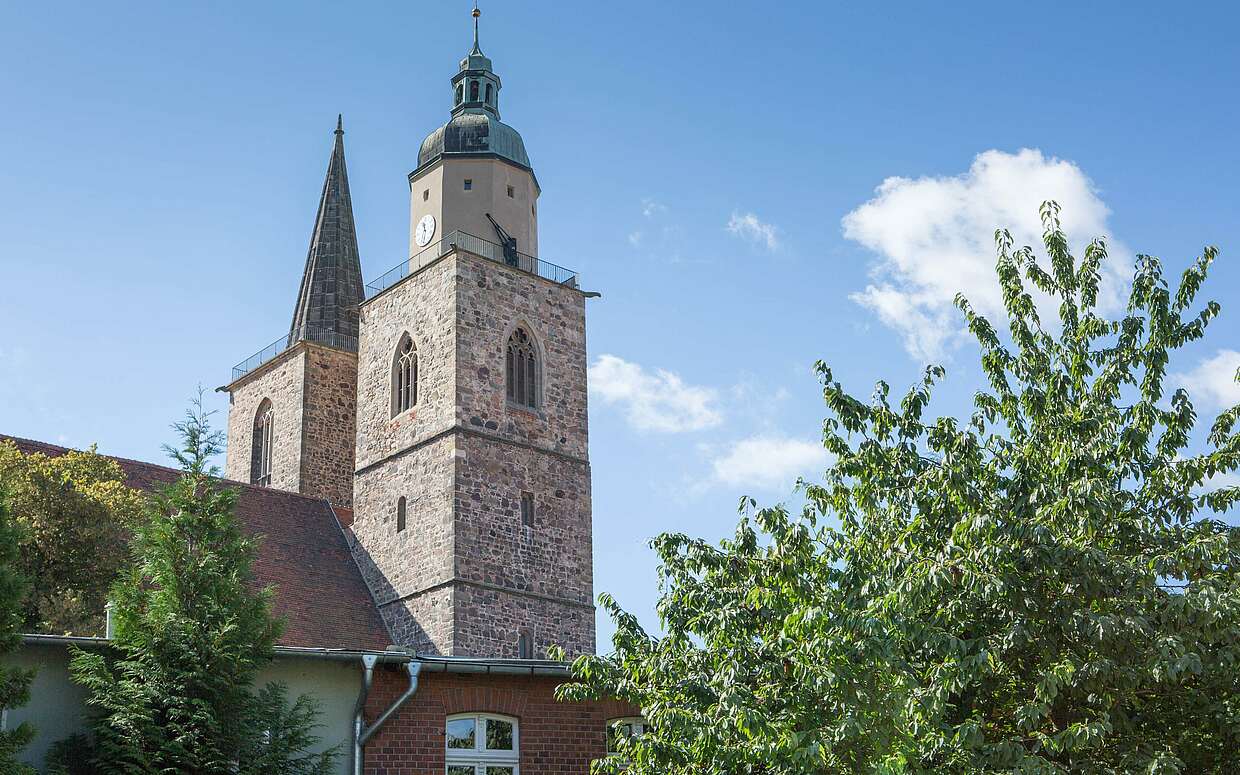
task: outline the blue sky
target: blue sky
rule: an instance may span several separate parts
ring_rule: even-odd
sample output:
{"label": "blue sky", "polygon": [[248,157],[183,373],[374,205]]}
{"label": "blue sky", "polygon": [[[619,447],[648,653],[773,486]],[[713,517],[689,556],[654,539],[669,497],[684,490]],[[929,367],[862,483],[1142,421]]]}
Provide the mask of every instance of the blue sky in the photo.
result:
{"label": "blue sky", "polygon": [[[585,287],[604,294],[588,308],[597,585],[653,625],[654,563],[645,541],[664,529],[716,537],[731,532],[742,493],[768,503],[788,498],[797,474],[813,475],[824,463],[815,443],[823,412],[811,365],[822,357],[862,396],[879,377],[902,389],[934,358],[950,368],[935,409],[964,413],[978,375],[946,303],[958,289],[987,304],[992,229],[1009,225],[1022,241],[1033,240],[1037,202],[1058,196],[1075,237],[1110,236],[1120,285],[1133,251],[1156,254],[1177,272],[1208,243],[1224,251],[1206,292],[1225,308],[1209,339],[1174,364],[1206,415],[1240,396],[1230,378],[1240,360],[1240,225],[1239,58],[1231,34],[1240,20],[1229,4],[1099,3],[1079,5],[631,2],[622,3],[485,2],[481,42],[504,80],[503,117],[522,133],[542,184],[540,257],[581,271]],[[345,115],[347,155],[365,275],[371,279],[401,261],[408,245],[407,182],[421,138],[448,117],[450,76],[469,45],[469,3],[8,4],[0,33],[0,103],[6,108],[0,191],[0,431],[154,461],[196,385],[223,385],[232,366],[287,329],[338,111]],[[600,645],[612,628],[600,620]]]}

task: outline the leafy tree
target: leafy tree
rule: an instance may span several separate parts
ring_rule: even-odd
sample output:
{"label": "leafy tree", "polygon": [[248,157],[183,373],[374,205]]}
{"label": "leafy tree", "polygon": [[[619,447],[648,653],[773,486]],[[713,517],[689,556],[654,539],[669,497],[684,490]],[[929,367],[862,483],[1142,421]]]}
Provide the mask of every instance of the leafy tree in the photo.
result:
{"label": "leafy tree", "polygon": [[142,494],[126,486],[124,473],[116,462],[93,451],[71,451],[64,455],[24,454],[11,441],[0,442],[0,485],[9,490],[11,507],[20,531],[17,568],[31,583],[23,605],[21,627],[27,632],[102,636],[105,624],[104,612],[108,591],[126,561],[127,526],[142,509]]}
{"label": "leafy tree", "polygon": [[271,772],[304,773],[326,772],[332,756],[302,757],[296,746],[313,744],[314,710],[305,699],[291,709],[283,708],[283,689],[270,686],[256,697],[249,690],[259,670],[271,661],[280,626],[270,615],[271,590],[252,591],[256,542],[242,533],[235,518],[236,491],[220,486],[209,460],[222,449],[222,434],[212,431],[200,397],[184,421],[175,426],[182,439],[181,448],[166,448],[185,473],[155,496],[133,532],[131,566],[113,588],[115,639],[105,652],[76,651],[70,664],[76,680],[88,689],[88,703],[99,713],[95,727],[96,767],[103,773],[175,772],[196,775]]}
{"label": "leafy tree", "polygon": [[[4,491],[0,489],[0,656],[13,652],[21,644],[21,603],[26,590],[26,581],[16,570],[18,547],[18,532],[10,517]],[[29,700],[29,690],[32,677],[31,672],[0,663],[0,712],[22,706]],[[0,729],[0,773],[24,773],[33,771],[16,763],[16,756],[32,737],[34,731],[24,723],[12,729]]]}
{"label": "leafy tree", "polygon": [[47,775],[92,775],[95,771],[93,762],[95,751],[92,740],[84,734],[75,733],[52,744],[44,758],[44,765]]}
{"label": "leafy tree", "polygon": [[[1195,411],[1185,390],[1166,387],[1173,351],[1203,336],[1219,305],[1193,306],[1216,250],[1208,248],[1171,290],[1156,258],[1138,257],[1126,314],[1106,320],[1096,306],[1105,245],[1093,241],[1078,262],[1071,254],[1053,202],[1043,207],[1047,268],[999,231],[997,272],[1008,316],[1006,337],[960,297],[957,303],[978,343],[989,389],[977,392],[969,421],[923,418],[942,369],[934,367],[895,405],[881,382],[868,402],[852,396],[819,364],[829,416],[823,426],[824,443],[835,459],[822,484],[803,487],[808,505],[800,516],[746,502],[735,538],[717,545],[676,534],[659,536],[662,637],[651,637],[609,597],[602,600],[617,622],[614,656],[577,659],[561,697],[615,696],[639,705],[649,722],[646,735],[623,744],[623,758],[596,763],[598,772],[676,773],[1234,773],[1240,751],[1240,532],[1215,518],[1240,499],[1240,488],[1210,484],[1240,467],[1239,406],[1225,410],[1194,444]],[[1057,305],[1058,319],[1044,324],[1038,297]]]}

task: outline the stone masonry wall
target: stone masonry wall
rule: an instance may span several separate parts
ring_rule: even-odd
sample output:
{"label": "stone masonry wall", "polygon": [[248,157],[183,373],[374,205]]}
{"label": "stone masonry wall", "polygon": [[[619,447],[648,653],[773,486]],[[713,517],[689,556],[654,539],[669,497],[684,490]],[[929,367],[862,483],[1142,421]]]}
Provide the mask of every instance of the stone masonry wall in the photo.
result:
{"label": "stone masonry wall", "polygon": [[[362,306],[358,361],[357,431],[356,466],[360,470],[451,427],[455,410],[455,257],[450,255]],[[418,354],[418,397],[412,409],[396,417],[392,417],[392,375],[398,343],[405,332],[413,339]]]}
{"label": "stone masonry wall", "polygon": [[[457,576],[461,581],[455,603],[457,653],[502,657],[517,657],[517,635],[528,628],[540,655],[552,642],[562,646],[572,655],[594,651],[590,482],[589,464],[549,453],[469,434],[461,437],[457,468],[456,536]],[[534,495],[534,524],[530,528],[523,525],[520,502],[524,492]]]}
{"label": "stone masonry wall", "polygon": [[[556,451],[585,460],[588,455],[587,378],[584,299],[580,292],[496,263],[461,253],[456,307],[457,339],[457,421],[463,426],[487,431],[494,435]],[[505,379],[507,339],[518,324],[525,325],[540,347],[541,382],[539,407],[533,410],[508,405]]]}
{"label": "stone masonry wall", "polygon": [[298,492],[301,484],[301,468],[305,355],[304,347],[295,347],[283,353],[231,385],[225,471],[228,479],[250,483],[253,435],[257,409],[264,399],[271,400],[274,416],[272,487],[283,490]]}
{"label": "stone masonry wall", "polygon": [[458,583],[455,587],[453,606],[456,630],[453,642],[455,655],[497,658],[518,658],[518,636],[527,631],[532,638],[535,658],[546,658],[548,646],[555,645],[562,647],[570,659],[585,653],[595,653],[595,614],[593,606],[562,602],[466,583]]}
{"label": "stone masonry wall", "polygon": [[[359,355],[356,466],[354,485],[355,555],[398,643],[434,653],[470,656],[516,656],[518,632],[529,630],[540,654],[553,642],[574,654],[594,650],[590,476],[587,455],[584,305],[580,292],[459,252],[429,266],[362,306]],[[506,342],[515,326],[524,324],[539,343],[542,380],[539,406],[532,410],[507,404],[505,380]],[[418,350],[418,398],[413,410],[391,417],[392,368],[398,341],[408,331]],[[523,492],[535,494],[536,525],[522,527],[519,503]],[[407,530],[395,531],[396,503],[400,496],[407,498]]]}
{"label": "stone masonry wall", "polygon": [[[454,418],[455,332],[455,257],[448,256],[362,306],[359,345],[356,461],[357,473],[354,480],[354,554],[397,642],[427,653],[452,654],[452,590],[444,586],[454,576],[452,511],[455,441],[449,434]],[[412,337],[418,354],[418,396],[413,408],[392,417],[392,372],[398,344],[406,332]],[[396,504],[401,495],[407,499],[407,529],[396,532]]]}
{"label": "stone masonry wall", "polygon": [[304,396],[300,491],[304,494],[325,499],[337,506],[351,507],[353,500],[354,461],[356,433],[357,354],[306,342],[306,357],[304,371]]}
{"label": "stone masonry wall", "polygon": [[[443,436],[356,476],[353,533],[355,538],[354,555],[397,642],[429,653],[450,654],[452,633],[450,590],[427,592],[453,578],[453,481],[455,442],[451,436]],[[406,530],[396,531],[397,499],[406,497]]]}

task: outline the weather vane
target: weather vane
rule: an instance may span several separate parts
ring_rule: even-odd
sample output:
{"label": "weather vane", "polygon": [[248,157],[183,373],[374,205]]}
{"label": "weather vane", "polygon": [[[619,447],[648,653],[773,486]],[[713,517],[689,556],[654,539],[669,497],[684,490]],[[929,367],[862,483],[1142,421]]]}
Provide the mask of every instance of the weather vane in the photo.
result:
{"label": "weather vane", "polygon": [[474,49],[479,51],[479,19],[481,13],[478,7],[478,0],[475,0],[474,7],[472,14],[474,21],[475,28],[474,33]]}

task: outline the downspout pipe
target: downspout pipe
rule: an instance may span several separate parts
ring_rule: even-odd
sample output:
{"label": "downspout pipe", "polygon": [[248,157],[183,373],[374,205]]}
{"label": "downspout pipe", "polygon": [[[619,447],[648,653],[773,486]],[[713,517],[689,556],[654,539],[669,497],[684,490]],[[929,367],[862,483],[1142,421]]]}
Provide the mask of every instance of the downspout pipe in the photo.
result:
{"label": "downspout pipe", "polygon": [[372,723],[367,725],[364,719],[364,710],[373,682],[374,668],[378,661],[378,655],[368,654],[362,656],[363,676],[363,684],[355,708],[353,722],[353,775],[364,775],[364,749],[366,744],[377,732],[417,691],[422,663],[416,660],[407,662],[405,666],[409,676],[409,683],[405,692]]}

